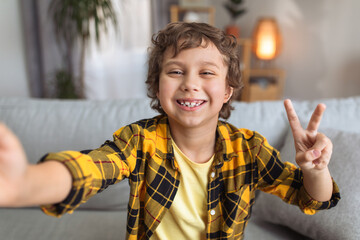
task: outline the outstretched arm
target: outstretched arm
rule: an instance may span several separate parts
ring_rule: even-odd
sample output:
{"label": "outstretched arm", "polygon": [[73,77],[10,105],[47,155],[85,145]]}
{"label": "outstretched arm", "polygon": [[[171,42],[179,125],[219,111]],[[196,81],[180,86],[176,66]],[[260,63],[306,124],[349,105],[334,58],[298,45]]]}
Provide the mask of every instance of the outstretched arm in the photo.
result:
{"label": "outstretched arm", "polygon": [[293,134],[296,153],[296,161],[303,173],[303,183],[306,190],[311,197],[318,201],[327,201],[331,199],[333,188],[332,179],[328,167],[332,153],[332,149],[333,147],[330,139],[323,134],[318,132],[318,129],[324,112],[327,107],[323,104],[319,104],[313,113],[306,129],[303,129],[298,118],[298,117],[291,102],[288,98],[284,103],[284,104],[291,129]]}
{"label": "outstretched arm", "polygon": [[24,151],[19,140],[5,125],[0,123],[0,207],[15,207],[36,205],[58,203],[65,199],[69,193],[71,188],[72,178],[67,168],[59,162],[51,161],[36,165],[30,165],[27,161]]}

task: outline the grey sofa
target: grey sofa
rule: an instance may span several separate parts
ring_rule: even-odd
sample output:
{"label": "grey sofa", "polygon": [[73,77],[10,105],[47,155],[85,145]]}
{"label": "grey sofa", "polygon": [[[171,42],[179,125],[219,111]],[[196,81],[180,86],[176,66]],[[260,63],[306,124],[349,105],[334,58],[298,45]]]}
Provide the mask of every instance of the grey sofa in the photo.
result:
{"label": "grey sofa", "polygon": [[[297,239],[360,239],[360,219],[356,212],[360,202],[360,182],[356,176],[360,171],[360,97],[342,99],[329,99],[321,101],[328,106],[320,128],[334,141],[334,152],[330,167],[332,174],[340,188],[342,199],[336,208],[310,216],[303,215],[297,207],[287,205],[269,194],[259,193],[253,209],[252,217],[246,229],[245,239],[249,240],[268,239],[266,240]],[[79,100],[77,101],[0,98],[0,121],[4,122],[15,132],[22,142],[30,162],[35,164],[45,153],[64,150],[79,150],[95,148],[111,137],[113,132],[124,125],[143,118],[148,118],[157,114],[149,108],[149,99],[139,99],[100,101]],[[9,240],[32,239],[36,240],[79,239],[125,239],[127,214],[128,184],[124,181],[90,199],[72,214],[68,214],[60,218],[55,218],[44,215],[37,206],[17,209],[0,208],[0,239]],[[272,102],[234,103],[235,109],[228,121],[239,127],[255,130],[266,136],[269,142],[281,151],[284,161],[293,161],[292,139],[282,101]],[[307,122],[318,101],[293,102],[302,123]]]}

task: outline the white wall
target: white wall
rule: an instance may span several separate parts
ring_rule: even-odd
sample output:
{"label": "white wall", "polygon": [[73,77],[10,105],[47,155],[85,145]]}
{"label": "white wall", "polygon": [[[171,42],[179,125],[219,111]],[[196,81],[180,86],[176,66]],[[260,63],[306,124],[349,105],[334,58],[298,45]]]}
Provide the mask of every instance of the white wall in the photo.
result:
{"label": "white wall", "polygon": [[29,97],[28,82],[25,64],[25,54],[23,40],[19,1],[15,0],[2,0],[0,10],[0,97]]}
{"label": "white wall", "polygon": [[[261,16],[275,16],[281,28],[284,43],[283,50],[277,61],[277,66],[285,69],[287,76],[284,96],[296,99],[309,99],[335,97],[345,97],[355,95],[360,95],[360,27],[356,25],[360,22],[360,16],[358,12],[360,8],[360,0],[319,0],[315,1],[307,0],[246,0],[244,6],[248,12],[238,19],[237,23],[241,28],[242,37],[250,37],[257,18]],[[210,2],[216,5],[216,26],[222,28],[229,22],[229,16],[222,5],[225,0],[213,0]]]}
{"label": "white wall", "polygon": [[91,41],[90,48],[86,56],[85,67],[86,89],[86,95],[88,99],[115,99],[138,98],[147,98],[145,81],[147,72],[147,60],[148,56],[147,49],[151,42],[151,31],[150,0],[113,0],[114,11],[118,16],[118,28],[116,33],[110,27],[107,35],[102,38],[99,46],[93,41]]}

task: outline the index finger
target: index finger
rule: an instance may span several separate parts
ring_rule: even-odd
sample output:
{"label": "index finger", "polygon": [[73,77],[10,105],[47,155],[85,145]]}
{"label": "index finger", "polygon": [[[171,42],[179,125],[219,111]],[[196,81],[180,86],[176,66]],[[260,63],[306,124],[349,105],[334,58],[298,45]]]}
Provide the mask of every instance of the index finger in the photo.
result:
{"label": "index finger", "polygon": [[286,99],[284,102],[284,104],[287,115],[288,120],[293,133],[294,136],[296,133],[297,132],[303,130],[301,124],[294,108],[290,99]]}
{"label": "index finger", "polygon": [[312,115],[308,124],[307,129],[309,131],[316,132],[318,129],[324,112],[326,108],[325,104],[318,104]]}

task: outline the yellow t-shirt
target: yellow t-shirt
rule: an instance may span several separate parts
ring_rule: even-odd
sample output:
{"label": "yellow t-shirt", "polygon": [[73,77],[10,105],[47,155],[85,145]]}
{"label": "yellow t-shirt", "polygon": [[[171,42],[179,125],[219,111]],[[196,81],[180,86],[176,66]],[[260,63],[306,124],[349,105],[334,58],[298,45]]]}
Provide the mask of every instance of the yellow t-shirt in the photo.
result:
{"label": "yellow t-shirt", "polygon": [[174,155],[180,169],[180,185],[173,202],[169,210],[165,215],[156,229],[151,239],[175,239],[179,240],[198,239],[206,239],[207,207],[207,188],[210,168],[214,158],[214,155],[208,162],[199,164],[191,161],[176,145],[173,140],[174,151]]}

